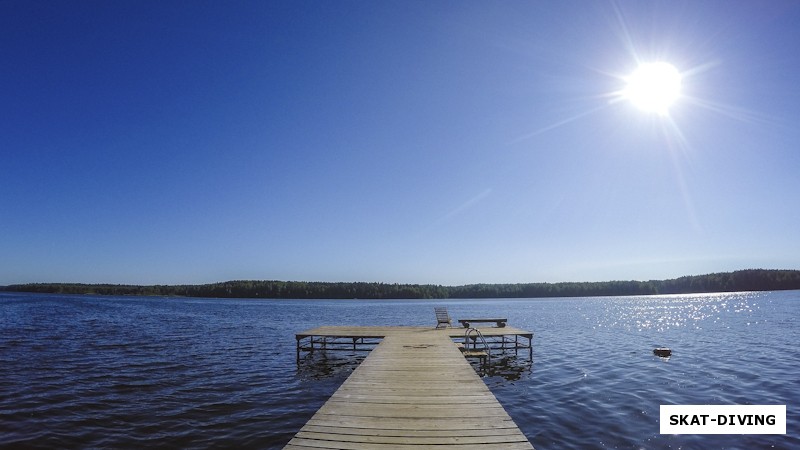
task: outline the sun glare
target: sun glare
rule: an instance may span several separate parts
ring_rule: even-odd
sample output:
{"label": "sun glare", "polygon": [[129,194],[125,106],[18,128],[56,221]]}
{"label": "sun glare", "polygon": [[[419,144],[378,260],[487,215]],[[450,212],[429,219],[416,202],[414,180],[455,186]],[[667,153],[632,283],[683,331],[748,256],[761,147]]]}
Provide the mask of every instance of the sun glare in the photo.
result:
{"label": "sun glare", "polygon": [[662,114],[666,114],[669,108],[680,96],[682,76],[678,70],[671,64],[664,62],[655,62],[640,65],[630,76],[626,78],[627,85],[623,92],[623,96],[629,100],[636,106],[644,111]]}

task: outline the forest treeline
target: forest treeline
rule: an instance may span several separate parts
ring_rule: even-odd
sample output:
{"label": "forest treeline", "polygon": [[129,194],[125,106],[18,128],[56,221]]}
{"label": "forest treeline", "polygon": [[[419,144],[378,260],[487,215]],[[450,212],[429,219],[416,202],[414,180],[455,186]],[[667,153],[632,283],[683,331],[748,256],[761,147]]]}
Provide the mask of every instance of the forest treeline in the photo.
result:
{"label": "forest treeline", "polygon": [[738,271],[676,278],[667,280],[501,284],[475,284],[455,286],[355,282],[246,281],[232,281],[199,285],[127,285],[60,283],[41,283],[11,285],[1,289],[8,291],[46,293],[113,295],[207,297],[230,298],[334,299],[436,299],[459,298],[529,298],[644,295],[749,291],[784,290],[800,289],[800,271],[751,269]]}

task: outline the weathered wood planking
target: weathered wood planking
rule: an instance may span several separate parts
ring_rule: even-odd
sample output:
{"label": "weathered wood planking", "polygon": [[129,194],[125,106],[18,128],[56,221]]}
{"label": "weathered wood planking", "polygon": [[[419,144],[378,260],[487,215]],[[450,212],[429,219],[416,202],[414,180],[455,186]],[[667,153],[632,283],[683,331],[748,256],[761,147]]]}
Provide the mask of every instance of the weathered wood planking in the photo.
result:
{"label": "weathered wood planking", "polygon": [[349,327],[349,331],[336,327],[322,327],[308,332],[312,336],[368,336],[384,338],[341,386],[284,448],[291,450],[308,449],[342,449],[365,450],[424,448],[484,449],[509,450],[533,448],[529,442],[451,340],[452,331],[424,328],[396,327]]}

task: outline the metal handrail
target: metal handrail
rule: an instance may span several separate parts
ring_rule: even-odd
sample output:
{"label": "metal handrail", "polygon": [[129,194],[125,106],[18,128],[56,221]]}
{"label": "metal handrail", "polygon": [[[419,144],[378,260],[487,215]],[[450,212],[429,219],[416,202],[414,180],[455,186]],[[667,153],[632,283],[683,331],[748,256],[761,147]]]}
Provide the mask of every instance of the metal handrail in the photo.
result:
{"label": "metal handrail", "polygon": [[[477,341],[479,338],[483,346],[483,350],[485,350],[488,358],[488,362],[491,362],[491,349],[488,344],[481,332],[475,328],[469,328],[465,331],[464,340],[464,349],[469,351],[469,342],[472,338],[472,349],[477,350]],[[475,337],[473,339],[471,334],[475,334]]]}

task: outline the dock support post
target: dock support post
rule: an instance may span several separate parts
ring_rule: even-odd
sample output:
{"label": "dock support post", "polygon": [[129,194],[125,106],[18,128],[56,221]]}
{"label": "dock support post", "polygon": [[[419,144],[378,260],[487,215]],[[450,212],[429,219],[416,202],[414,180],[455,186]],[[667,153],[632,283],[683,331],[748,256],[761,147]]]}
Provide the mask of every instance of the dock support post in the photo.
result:
{"label": "dock support post", "polygon": [[529,339],[529,358],[532,362],[532,334],[531,337]]}

